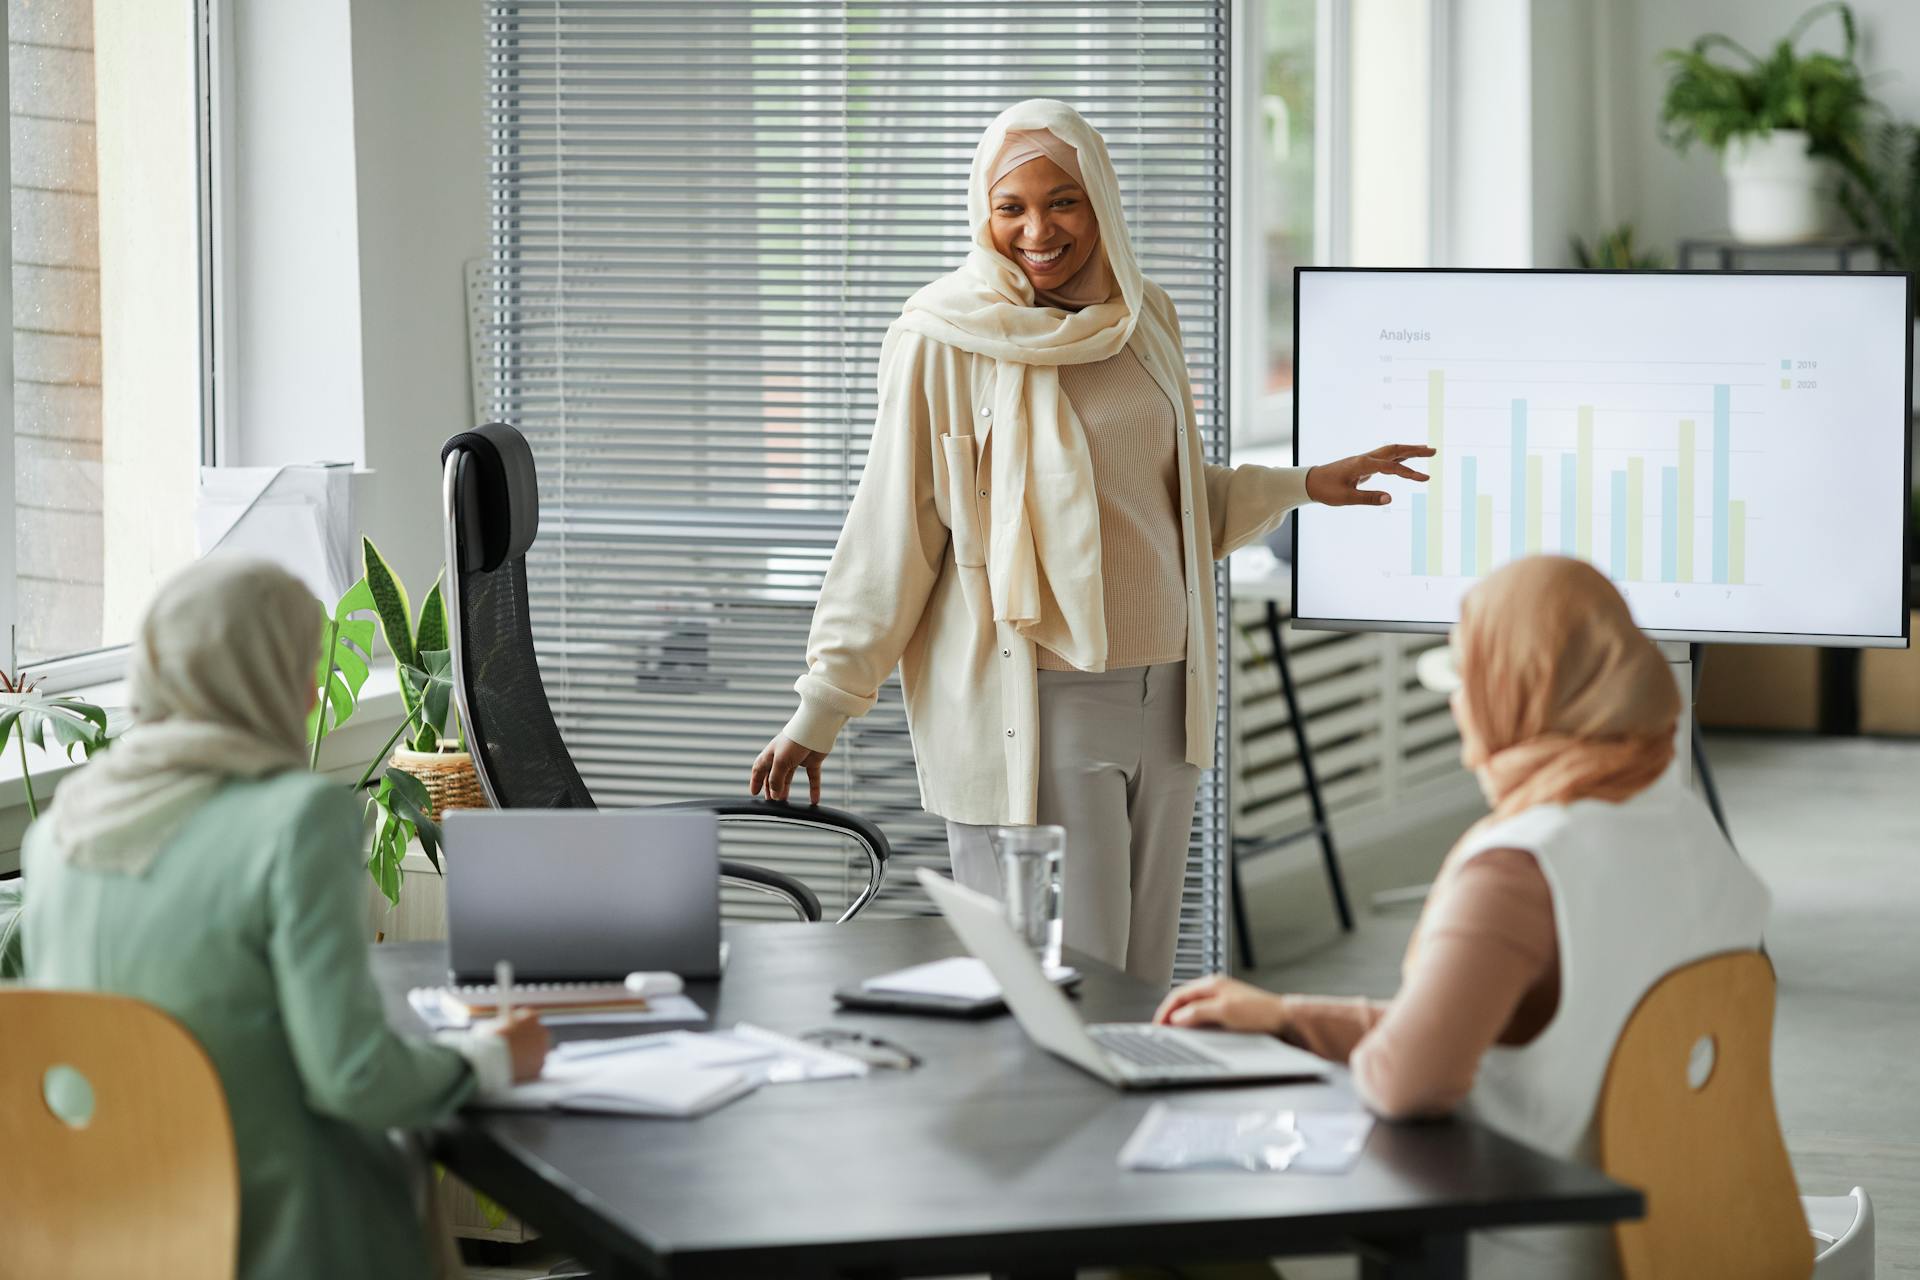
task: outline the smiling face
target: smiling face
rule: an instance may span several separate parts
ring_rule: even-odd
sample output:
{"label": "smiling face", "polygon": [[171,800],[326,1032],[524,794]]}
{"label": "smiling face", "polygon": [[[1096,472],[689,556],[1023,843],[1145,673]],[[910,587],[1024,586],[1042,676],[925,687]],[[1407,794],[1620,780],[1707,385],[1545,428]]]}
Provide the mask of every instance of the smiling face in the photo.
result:
{"label": "smiling face", "polygon": [[1019,265],[1036,289],[1055,289],[1065,284],[1088,263],[1099,244],[1099,226],[1089,198],[1080,184],[1048,158],[1041,156],[1019,166],[1000,179],[989,192],[988,230],[994,249]]}

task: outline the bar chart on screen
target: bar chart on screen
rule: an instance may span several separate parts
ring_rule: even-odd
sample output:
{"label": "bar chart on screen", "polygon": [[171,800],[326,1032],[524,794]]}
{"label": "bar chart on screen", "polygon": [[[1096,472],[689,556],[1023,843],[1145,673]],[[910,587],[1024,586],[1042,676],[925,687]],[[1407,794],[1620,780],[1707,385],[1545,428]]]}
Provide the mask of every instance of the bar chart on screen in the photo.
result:
{"label": "bar chart on screen", "polygon": [[[1743,464],[1763,446],[1767,428],[1751,419],[1794,413],[1775,397],[1818,394],[1817,360],[1667,363],[1656,380],[1611,377],[1593,361],[1575,361],[1584,377],[1556,377],[1566,363],[1502,359],[1437,366],[1418,358],[1383,356],[1392,384],[1424,394],[1424,441],[1438,450],[1427,491],[1412,493],[1406,513],[1409,576],[1476,578],[1523,554],[1560,553],[1593,561],[1618,583],[1748,585],[1748,504],[1735,483],[1736,436]],[[1736,392],[1743,429],[1735,430]]]}
{"label": "bar chart on screen", "polygon": [[1296,365],[1296,431],[1303,464],[1348,455],[1387,441],[1433,446],[1426,485],[1382,479],[1394,500],[1387,510],[1306,508],[1299,520],[1296,609],[1302,618],[1388,627],[1452,622],[1470,586],[1514,559],[1539,553],[1580,557],[1607,574],[1649,631],[1698,637],[1834,637],[1876,643],[1903,639],[1909,313],[1906,280],[1889,276],[1308,270],[1301,276]]}

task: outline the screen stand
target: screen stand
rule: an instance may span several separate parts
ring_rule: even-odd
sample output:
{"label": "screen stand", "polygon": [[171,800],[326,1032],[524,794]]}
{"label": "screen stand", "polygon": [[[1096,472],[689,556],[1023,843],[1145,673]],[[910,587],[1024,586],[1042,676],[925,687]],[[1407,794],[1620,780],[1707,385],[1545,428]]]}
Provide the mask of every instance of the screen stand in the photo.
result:
{"label": "screen stand", "polygon": [[1693,713],[1703,666],[1704,646],[1697,643],[1686,645],[1687,651],[1685,678],[1680,681],[1683,697],[1695,787],[1704,797],[1719,827],[1731,844],[1731,834],[1706,755],[1703,736]]}

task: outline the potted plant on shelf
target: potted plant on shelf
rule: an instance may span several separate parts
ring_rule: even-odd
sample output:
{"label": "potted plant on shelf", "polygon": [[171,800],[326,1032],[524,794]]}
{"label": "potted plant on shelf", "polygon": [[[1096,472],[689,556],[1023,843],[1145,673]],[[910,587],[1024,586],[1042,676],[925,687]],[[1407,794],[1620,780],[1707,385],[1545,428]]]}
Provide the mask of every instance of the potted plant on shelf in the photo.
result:
{"label": "potted plant on shelf", "polygon": [[[1753,243],[1790,243],[1818,236],[1825,225],[1821,193],[1824,161],[1847,155],[1858,146],[1865,113],[1871,104],[1864,76],[1855,61],[1856,27],[1850,7],[1835,0],[1805,12],[1766,58],[1756,55],[1725,35],[1703,35],[1687,49],[1667,50],[1661,59],[1673,67],[1661,113],[1662,139],[1683,153],[1697,140],[1720,153],[1729,191],[1729,223],[1735,237]],[[1838,19],[1844,43],[1840,54],[1798,52],[1797,43],[1813,24],[1830,14]]]}
{"label": "potted plant on shelf", "polygon": [[1642,270],[1663,268],[1667,264],[1664,255],[1656,249],[1644,248],[1635,244],[1635,232],[1632,224],[1628,221],[1601,235],[1590,245],[1577,236],[1570,237],[1570,249],[1576,267],[1588,270]]}
{"label": "potted plant on shelf", "polygon": [[390,903],[399,901],[402,864],[409,844],[416,839],[435,869],[439,871],[440,815],[447,809],[486,806],[453,700],[445,607],[438,580],[423,600],[416,623],[406,591],[370,540],[363,539],[363,575],[341,598],[330,617],[316,677],[321,694],[309,722],[312,764],[317,765],[321,741],[354,715],[371,668],[376,630],[384,639],[396,662],[404,713],[402,721],[354,784],[356,792],[368,792],[368,813],[379,815],[367,868]]}

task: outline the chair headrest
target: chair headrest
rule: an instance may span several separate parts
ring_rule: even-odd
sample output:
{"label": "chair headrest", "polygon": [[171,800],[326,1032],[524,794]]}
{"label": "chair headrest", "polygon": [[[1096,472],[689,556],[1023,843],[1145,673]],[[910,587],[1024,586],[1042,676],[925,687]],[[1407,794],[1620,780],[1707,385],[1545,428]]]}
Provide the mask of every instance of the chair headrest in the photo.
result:
{"label": "chair headrest", "polygon": [[539,515],[537,471],[526,437],[510,424],[495,422],[452,436],[442,448],[442,465],[457,450],[465,453],[474,478],[472,491],[477,502],[477,528],[471,531],[476,538],[477,563],[463,567],[492,572],[508,561],[525,555],[538,534]]}

